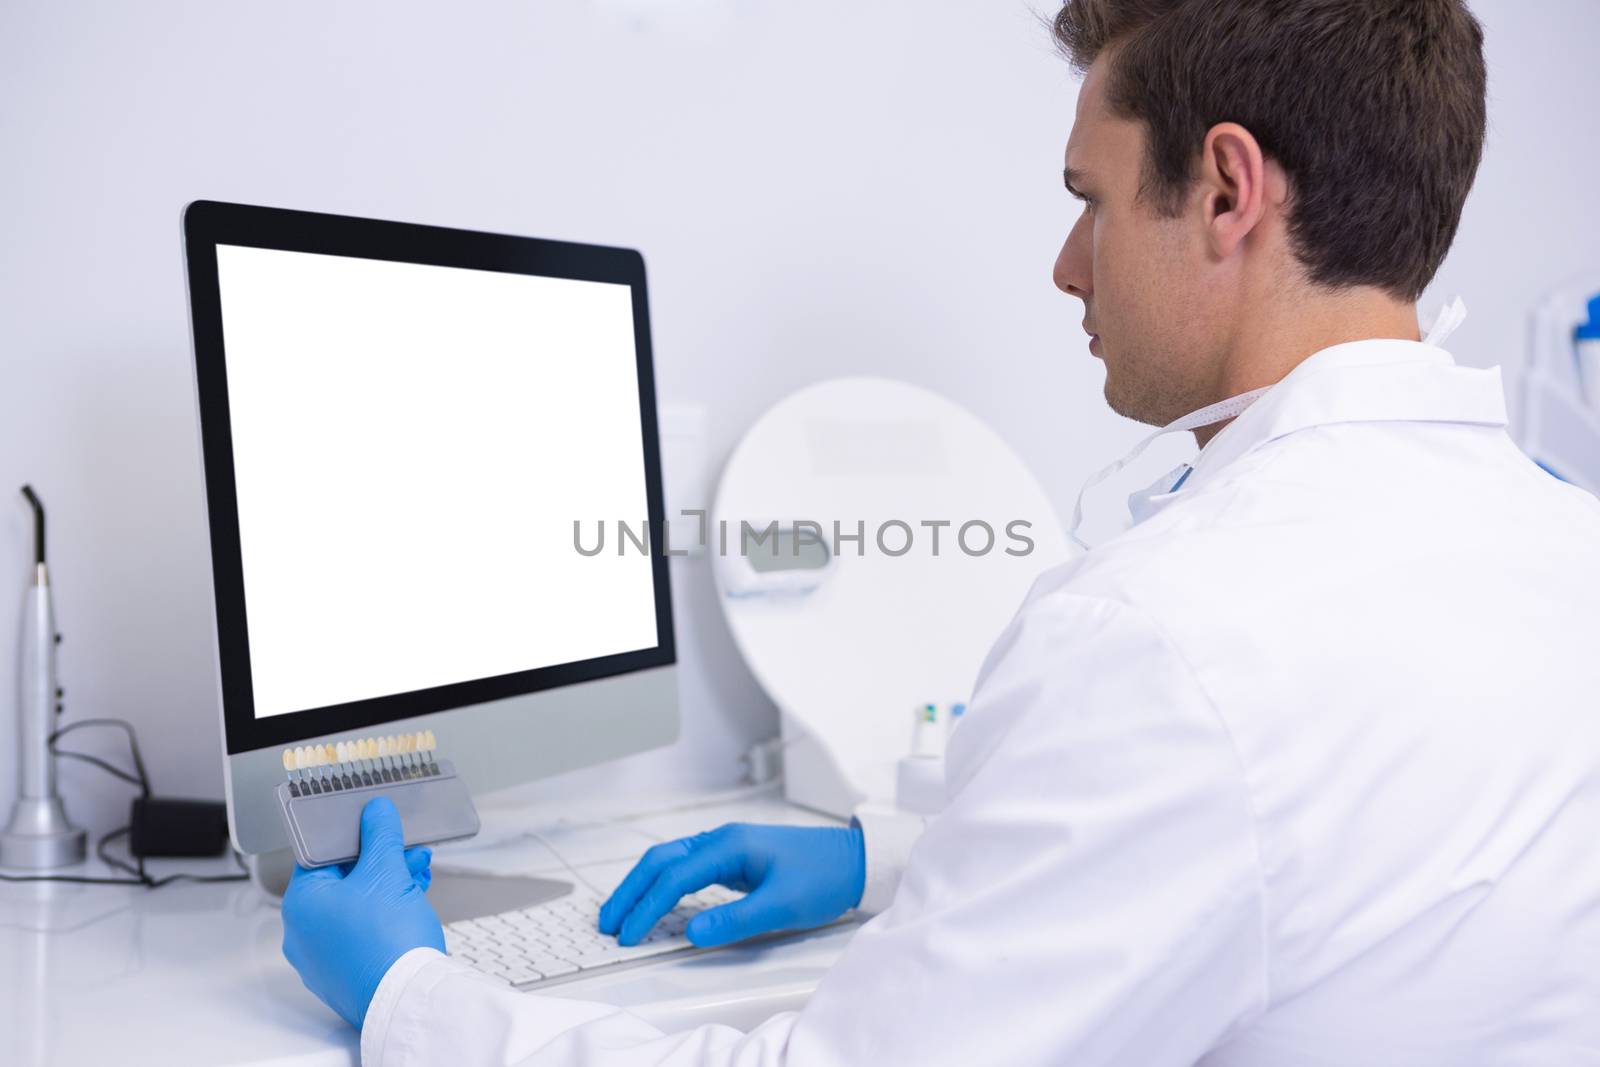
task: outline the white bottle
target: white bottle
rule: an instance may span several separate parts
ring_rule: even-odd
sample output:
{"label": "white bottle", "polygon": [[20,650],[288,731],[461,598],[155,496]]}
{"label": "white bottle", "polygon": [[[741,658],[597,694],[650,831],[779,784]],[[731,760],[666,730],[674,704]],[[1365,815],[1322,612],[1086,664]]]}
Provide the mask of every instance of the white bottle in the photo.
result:
{"label": "white bottle", "polygon": [[1577,326],[1574,333],[1576,357],[1582,393],[1591,413],[1600,418],[1600,294],[1588,301],[1588,321]]}
{"label": "white bottle", "polygon": [[946,746],[948,747],[948,741],[950,736],[963,719],[966,712],[966,703],[958,702],[950,705],[949,711],[945,721]]}
{"label": "white bottle", "polygon": [[928,704],[916,710],[910,754],[898,761],[896,783],[896,806],[903,811],[925,815],[935,814],[943,808],[945,800],[945,745],[947,730],[945,719],[936,704]]}

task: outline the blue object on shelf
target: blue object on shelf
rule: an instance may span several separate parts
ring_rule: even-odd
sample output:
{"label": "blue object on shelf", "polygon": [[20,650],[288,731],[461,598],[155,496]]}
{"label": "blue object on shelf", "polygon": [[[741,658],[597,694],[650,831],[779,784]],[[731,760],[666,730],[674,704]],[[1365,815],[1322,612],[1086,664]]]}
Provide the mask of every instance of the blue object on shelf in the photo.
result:
{"label": "blue object on shelf", "polygon": [[1588,300],[1588,321],[1577,326],[1574,331],[1574,338],[1579,341],[1590,340],[1600,340],[1600,293]]}

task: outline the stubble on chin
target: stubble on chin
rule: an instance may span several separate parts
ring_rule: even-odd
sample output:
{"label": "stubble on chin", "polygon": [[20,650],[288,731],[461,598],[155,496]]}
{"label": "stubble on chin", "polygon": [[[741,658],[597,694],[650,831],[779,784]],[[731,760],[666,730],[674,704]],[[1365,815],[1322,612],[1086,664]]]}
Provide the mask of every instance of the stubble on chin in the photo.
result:
{"label": "stubble on chin", "polygon": [[1192,409],[1183,390],[1175,387],[1176,382],[1157,373],[1140,373],[1125,367],[1114,369],[1108,364],[1104,393],[1108,406],[1119,415],[1147,425],[1162,426],[1186,414]]}

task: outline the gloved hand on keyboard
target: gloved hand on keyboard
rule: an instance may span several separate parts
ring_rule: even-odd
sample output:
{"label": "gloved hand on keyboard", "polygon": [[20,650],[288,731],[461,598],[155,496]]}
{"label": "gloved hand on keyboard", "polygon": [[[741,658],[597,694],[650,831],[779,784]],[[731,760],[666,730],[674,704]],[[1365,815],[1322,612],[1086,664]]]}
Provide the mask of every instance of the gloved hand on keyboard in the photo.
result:
{"label": "gloved hand on keyboard", "polygon": [[404,849],[401,819],[391,800],[380,796],[366,803],[361,816],[361,853],[354,863],[294,872],[283,900],[284,954],[310,990],[354,1027],[360,1029],[371,1000],[388,968],[411,948],[430,947],[446,951],[441,923],[424,893],[431,881],[431,849],[423,846]]}
{"label": "gloved hand on keyboard", "polygon": [[728,824],[709,832],[651,847],[600,909],[599,931],[617,936],[620,945],[637,945],[682,896],[716,884],[749,894],[740,900],[704,911],[688,923],[685,934],[697,946],[714,946],[769,932],[818,926],[834,919],[859,903],[865,886],[865,851],[861,827],[835,828]]}

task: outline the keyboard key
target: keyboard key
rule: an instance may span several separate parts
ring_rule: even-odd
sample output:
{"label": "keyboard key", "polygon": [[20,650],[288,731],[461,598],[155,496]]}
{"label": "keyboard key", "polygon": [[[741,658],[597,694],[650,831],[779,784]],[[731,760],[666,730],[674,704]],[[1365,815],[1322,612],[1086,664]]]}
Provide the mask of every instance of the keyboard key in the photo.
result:
{"label": "keyboard key", "polygon": [[548,957],[530,958],[530,965],[542,972],[545,977],[557,977],[575,973],[580,969],[577,965],[567,961]]}
{"label": "keyboard key", "polygon": [[542,972],[530,965],[523,965],[509,969],[505,977],[514,984],[521,984],[539,980],[545,976]]}
{"label": "keyboard key", "polygon": [[626,962],[658,954],[660,950],[659,946],[642,944],[630,947],[616,946],[604,948],[597,952],[579,957],[570,961],[581,969],[585,969],[615,962]]}

